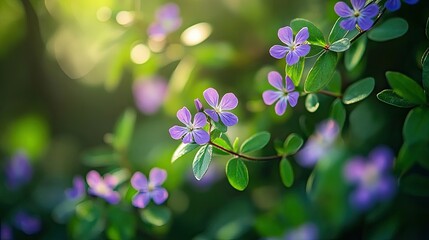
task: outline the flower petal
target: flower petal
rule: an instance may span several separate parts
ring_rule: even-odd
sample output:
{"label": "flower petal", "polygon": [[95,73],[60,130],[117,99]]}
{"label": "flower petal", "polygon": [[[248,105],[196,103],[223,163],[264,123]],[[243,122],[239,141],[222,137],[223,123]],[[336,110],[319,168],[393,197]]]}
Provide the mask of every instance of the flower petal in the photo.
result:
{"label": "flower petal", "polygon": [[227,126],[232,126],[238,123],[238,118],[235,114],[228,112],[222,112],[220,113],[219,114],[220,118],[223,123]]}
{"label": "flower petal", "polygon": [[361,209],[366,209],[371,206],[372,202],[372,196],[368,189],[366,189],[361,187],[351,194],[351,201],[354,206]]}
{"label": "flower petal", "polygon": [[163,184],[167,177],[167,173],[165,170],[158,168],[152,168],[149,174],[149,182],[155,186],[159,186]]}
{"label": "flower petal", "polygon": [[168,193],[166,189],[164,188],[157,188],[150,192],[150,194],[154,202],[158,205],[162,204],[163,203],[167,200],[168,196]]}
{"label": "flower petal", "polygon": [[309,32],[307,27],[304,27],[296,34],[295,39],[295,44],[303,44],[309,37]]}
{"label": "flower petal", "polygon": [[275,106],[275,110],[276,114],[280,116],[284,114],[286,110],[287,106],[287,98],[285,97],[281,97]]}
{"label": "flower petal", "polygon": [[280,28],[278,31],[278,36],[280,40],[288,46],[293,45],[293,32],[291,28],[292,27],[287,26],[286,27]]}
{"label": "flower petal", "polygon": [[130,182],[134,189],[138,190],[139,191],[146,191],[148,188],[148,182],[146,176],[140,172],[135,172],[132,177]]}
{"label": "flower petal", "polygon": [[197,130],[192,131],[192,135],[195,142],[200,145],[206,144],[210,140],[210,136],[206,131],[201,129],[197,129]]}
{"label": "flower petal", "polygon": [[339,2],[335,4],[334,9],[337,15],[339,15],[341,17],[348,17],[353,16],[353,11],[346,3],[342,2]]}
{"label": "flower petal", "polygon": [[105,174],[104,177],[104,181],[109,187],[113,188],[117,186],[119,182],[119,179],[113,175],[111,174]]}
{"label": "flower petal", "polygon": [[210,118],[216,122],[220,121],[219,120],[217,112],[211,109],[208,109],[204,111],[207,115],[209,115]]}
{"label": "flower petal", "polygon": [[305,56],[309,53],[311,49],[310,45],[306,44],[302,44],[304,45],[300,45],[295,48],[295,50],[296,54],[300,57],[304,57]]}
{"label": "flower petal", "polygon": [[390,11],[394,11],[398,10],[401,6],[401,4],[400,0],[388,0],[387,2],[386,0],[385,7]]}
{"label": "flower petal", "polygon": [[378,196],[378,198],[382,200],[389,199],[395,193],[396,183],[395,179],[393,177],[389,176],[385,176],[381,179],[379,179],[379,180],[376,187],[377,191],[376,192]]}
{"label": "flower petal", "polygon": [[177,114],[176,114],[178,119],[184,124],[187,126],[191,124],[191,114],[189,110],[185,107],[181,108],[183,109],[178,110]]}
{"label": "flower petal", "polygon": [[370,153],[369,158],[372,162],[380,171],[384,171],[390,169],[393,165],[394,156],[391,150],[385,147],[379,147],[375,149]]}
{"label": "flower petal", "polygon": [[289,48],[284,46],[278,45],[273,45],[275,46],[271,47],[269,51],[271,56],[277,59],[281,59],[285,57],[287,52],[290,50]]}
{"label": "flower petal", "polygon": [[238,103],[238,100],[236,96],[232,93],[226,93],[222,98],[220,104],[220,108],[223,110],[231,110],[237,107]]}
{"label": "flower petal", "polygon": [[286,56],[286,61],[288,65],[292,65],[296,64],[299,60],[299,57],[295,51],[289,51],[289,52]]}
{"label": "flower petal", "polygon": [[378,15],[379,13],[379,8],[377,4],[370,4],[361,11],[361,16],[363,17],[367,17],[372,18]]}
{"label": "flower petal", "polygon": [[286,79],[286,88],[287,92],[291,92],[295,90],[295,88],[294,84],[289,76],[287,76]]}
{"label": "flower petal", "polygon": [[356,183],[361,181],[365,174],[366,167],[365,160],[364,158],[360,157],[354,157],[347,162],[344,168],[344,172],[343,173],[344,177],[348,182],[352,183]]}
{"label": "flower petal", "polygon": [[272,86],[281,91],[284,89],[283,78],[279,73],[275,71],[272,71],[268,73],[268,81]]}
{"label": "flower petal", "polygon": [[148,204],[150,200],[150,194],[147,192],[143,193],[137,193],[133,198],[132,202],[133,206],[140,208],[145,208]]}
{"label": "flower petal", "polygon": [[170,135],[173,139],[178,140],[182,138],[188,131],[188,129],[187,128],[175,125],[176,126],[171,127],[169,130]]}
{"label": "flower petal", "polygon": [[268,91],[264,91],[263,95],[262,95],[264,103],[267,105],[271,105],[276,101],[283,96],[283,92],[270,90],[266,90]]}
{"label": "flower petal", "polygon": [[103,197],[107,202],[111,204],[115,204],[119,203],[120,199],[120,195],[119,193],[115,191],[111,191],[111,192],[107,194]]}
{"label": "flower petal", "polygon": [[186,144],[194,142],[193,141],[191,132],[187,132],[189,133],[186,133],[182,140],[182,142]]}
{"label": "flower petal", "polygon": [[343,29],[348,30],[350,31],[355,29],[357,19],[354,17],[350,17],[346,19],[341,21],[340,24],[340,25]]}
{"label": "flower petal", "polygon": [[299,93],[295,91],[296,92],[292,92],[288,94],[288,101],[291,106],[291,107],[295,107],[298,101],[299,95]]}
{"label": "flower petal", "polygon": [[360,10],[364,7],[366,0],[351,0],[351,3],[354,9],[356,10]]}
{"label": "flower petal", "polygon": [[86,179],[89,186],[94,188],[96,186],[102,182],[103,182],[103,180],[98,172],[94,170],[92,170],[87,174]]}
{"label": "flower petal", "polygon": [[365,31],[371,28],[374,22],[373,20],[367,17],[359,17],[357,21],[360,28]]}
{"label": "flower petal", "polygon": [[218,105],[219,96],[217,91],[216,90],[212,88],[207,88],[203,93],[204,98],[211,107],[216,108]]}
{"label": "flower petal", "polygon": [[201,112],[199,112],[194,116],[194,120],[193,124],[194,128],[201,128],[205,126],[207,122],[207,119],[205,114]]}

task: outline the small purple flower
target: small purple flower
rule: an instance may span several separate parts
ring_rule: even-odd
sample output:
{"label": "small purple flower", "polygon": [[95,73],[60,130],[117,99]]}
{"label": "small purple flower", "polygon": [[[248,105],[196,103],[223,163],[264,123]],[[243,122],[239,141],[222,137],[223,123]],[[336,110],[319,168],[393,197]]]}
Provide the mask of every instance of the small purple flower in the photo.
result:
{"label": "small purple flower", "polygon": [[206,144],[210,139],[210,135],[206,131],[202,129],[207,123],[207,119],[204,113],[199,112],[195,114],[193,124],[191,121],[192,116],[189,110],[185,106],[181,109],[177,111],[177,117],[186,127],[179,126],[175,125],[168,130],[172,138],[176,140],[182,139],[184,144],[195,142],[200,145]]}
{"label": "small purple flower", "polygon": [[347,182],[351,183],[356,187],[350,197],[351,203],[356,207],[360,209],[366,209],[376,202],[388,199],[393,196],[396,186],[395,179],[390,175],[389,171],[393,164],[394,157],[392,152],[388,149],[384,147],[378,147],[371,152],[368,159],[359,156],[355,157],[348,161],[344,169],[344,176]]}
{"label": "small purple flower", "polygon": [[6,166],[5,169],[6,182],[10,189],[16,189],[27,183],[31,180],[33,171],[30,163],[26,154],[22,152],[17,152],[11,159]]}
{"label": "small purple flower", "polygon": [[152,114],[156,113],[163,103],[167,94],[167,82],[163,78],[157,77],[152,77],[154,78],[142,79],[135,82],[133,86],[133,90],[135,101],[137,106],[140,111],[146,114]]}
{"label": "small purple flower", "polygon": [[194,100],[194,102],[197,112],[203,112],[204,110],[203,106],[200,100],[198,98]]}
{"label": "small purple flower", "polygon": [[307,223],[302,225],[301,225],[297,228],[287,232],[287,233],[283,239],[288,240],[315,240],[319,239],[319,235],[317,226],[315,224],[311,223]]}
{"label": "small purple flower", "polygon": [[168,197],[168,193],[166,189],[161,186],[167,178],[167,173],[164,169],[154,168],[149,172],[149,182],[145,175],[140,172],[135,172],[131,179],[131,186],[139,192],[133,197],[132,204],[136,207],[141,208],[145,208],[149,204],[150,198],[158,205],[164,203]]}
{"label": "small purple flower", "polygon": [[14,220],[16,227],[28,235],[32,235],[40,231],[41,229],[41,222],[39,218],[28,214],[24,212],[19,212],[15,215]]}
{"label": "small purple flower", "polygon": [[378,15],[379,11],[378,5],[374,3],[368,4],[370,5],[365,6],[366,0],[350,0],[353,8],[352,10],[346,3],[341,1],[337,3],[334,8],[336,14],[343,18],[345,18],[340,24],[341,27],[346,30],[354,30],[357,24],[361,30],[365,31],[371,28],[374,22],[372,18]]}
{"label": "small purple flower", "polygon": [[223,124],[227,126],[232,126],[238,123],[238,117],[234,114],[224,110],[232,110],[237,107],[238,103],[237,97],[232,93],[227,93],[224,95],[219,104],[219,95],[216,90],[212,88],[207,88],[203,93],[204,98],[207,102],[213,109],[208,109],[204,112],[211,117],[214,121],[219,122],[219,117]]}
{"label": "small purple flower", "polygon": [[310,45],[306,42],[309,37],[309,33],[307,27],[302,28],[296,35],[294,41],[293,37],[293,33],[291,27],[287,26],[278,30],[278,38],[287,46],[275,45],[271,47],[269,51],[271,56],[278,59],[281,59],[286,57],[286,61],[288,65],[293,65],[298,62],[300,57],[304,57],[309,53],[310,49]]}
{"label": "small purple flower", "polygon": [[111,204],[115,204],[119,203],[120,199],[120,197],[119,193],[113,190],[117,185],[118,183],[118,179],[113,176],[109,174],[104,175],[104,178],[100,176],[100,175],[97,171],[93,170],[87,174],[86,179],[89,186],[88,192],[92,195],[97,196],[104,199],[109,203]]}
{"label": "small purple flower", "polygon": [[[401,0],[387,0],[385,4],[385,7],[390,11],[394,11],[398,10],[401,6]],[[419,2],[419,0],[402,0],[406,3],[411,5],[415,4]]]}
{"label": "small purple flower", "polygon": [[69,198],[71,200],[76,200],[82,198],[85,194],[85,186],[84,179],[80,176],[75,176],[73,180],[73,187],[69,189],[66,189],[65,193],[68,199]]}
{"label": "small purple flower", "polygon": [[283,84],[283,78],[279,73],[275,71],[271,71],[268,75],[268,80],[271,85],[279,91],[268,90],[263,93],[262,97],[265,104],[270,105],[277,101],[277,103],[275,106],[275,110],[276,114],[280,116],[284,114],[286,110],[288,101],[291,107],[295,107],[297,103],[299,96],[299,92],[295,91],[295,87],[291,79],[287,75],[286,80],[286,85]]}
{"label": "small purple flower", "polygon": [[151,37],[160,38],[164,38],[168,34],[178,29],[181,25],[182,21],[180,17],[180,9],[175,3],[169,3],[162,6],[157,10],[155,20],[148,28],[148,33]]}
{"label": "small purple flower", "polygon": [[336,139],[338,135],[340,130],[338,124],[333,120],[327,120],[318,125],[317,130],[316,128],[316,133],[309,137],[303,148],[297,153],[297,162],[302,166],[307,167],[311,167],[315,165],[325,154],[331,150],[332,146]]}
{"label": "small purple flower", "polygon": [[0,239],[3,240],[12,240],[13,238],[12,231],[11,227],[7,224],[1,223],[0,226]]}

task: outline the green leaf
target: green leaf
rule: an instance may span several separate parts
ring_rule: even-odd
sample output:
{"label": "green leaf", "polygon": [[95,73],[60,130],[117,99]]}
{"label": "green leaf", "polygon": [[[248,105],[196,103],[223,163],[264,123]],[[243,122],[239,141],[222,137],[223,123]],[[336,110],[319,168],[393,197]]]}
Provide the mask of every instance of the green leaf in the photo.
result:
{"label": "green leaf", "polygon": [[136,114],[134,110],[130,109],[127,109],[123,114],[120,119],[117,123],[114,134],[113,138],[113,142],[112,144],[115,150],[120,152],[125,151],[128,147],[129,143],[131,139],[134,128],[136,118]]}
{"label": "green leaf", "polygon": [[335,71],[329,83],[325,88],[326,90],[336,94],[341,95],[341,86],[342,88],[341,76],[339,72],[337,71]]}
{"label": "green leaf", "polygon": [[246,166],[242,160],[238,158],[233,158],[228,161],[228,162],[226,166],[226,173],[228,180],[231,185],[231,186],[240,191],[242,191],[247,187],[249,180],[248,171]]}
{"label": "green leaf", "polygon": [[199,149],[199,150],[195,156],[193,162],[193,173],[197,180],[201,180],[208,168],[212,158],[212,145],[207,144]]}
{"label": "green leaf", "polygon": [[103,209],[101,204],[97,204],[91,200],[86,200],[76,205],[76,212],[75,216],[71,219],[70,223],[71,223],[70,227],[73,239],[97,239],[105,228],[105,222],[103,216]]}
{"label": "green leaf", "polygon": [[398,72],[386,72],[386,76],[389,83],[395,93],[412,103],[419,104],[423,104],[426,102],[426,98],[423,90],[421,86],[416,82],[414,80],[403,74]]}
{"label": "green leaf", "polygon": [[311,93],[307,95],[305,102],[305,106],[307,110],[307,111],[312,112],[316,112],[319,107],[319,103],[318,98],[316,94]]}
{"label": "green leaf", "polygon": [[220,120],[216,122],[216,121],[211,120],[212,124],[214,127],[216,129],[223,133],[227,132],[227,126],[224,125]]}
{"label": "green leaf", "polygon": [[113,149],[98,148],[100,149],[95,149],[85,152],[83,156],[83,162],[86,166],[95,167],[99,167],[119,165],[120,161],[120,155],[112,150]]}
{"label": "green leaf", "polygon": [[415,196],[425,197],[429,197],[429,190],[428,192],[429,186],[429,178],[425,175],[423,175],[415,173],[408,176],[402,178],[400,182],[400,186],[403,191],[408,194]]}
{"label": "green leaf", "polygon": [[280,175],[283,183],[286,187],[290,187],[293,185],[294,179],[294,175],[292,167],[290,163],[287,158],[283,158],[280,162],[280,166],[279,167],[280,171]]}
{"label": "green leaf", "polygon": [[170,221],[171,217],[171,212],[167,207],[150,205],[149,207],[144,209],[140,210],[140,216],[143,222],[147,223],[151,225],[159,227],[165,225]]}
{"label": "green leaf", "polygon": [[330,117],[334,120],[336,121],[340,128],[341,129],[344,125],[346,117],[346,111],[340,99],[337,99],[332,103],[331,108]]}
{"label": "green leaf", "polygon": [[110,239],[114,240],[129,239],[133,239],[135,234],[136,220],[132,211],[122,209],[114,205],[110,205],[108,211],[108,216],[107,214],[108,222],[107,235]]}
{"label": "green leaf", "polygon": [[194,149],[199,147],[201,145],[195,144],[187,144],[181,143],[175,151],[171,159],[172,164],[174,162],[181,157],[194,150]]}
{"label": "green leaf", "polygon": [[409,144],[424,141],[429,141],[429,109],[425,108],[419,108],[415,108],[410,111],[405,120],[403,130],[404,141]]}
{"label": "green leaf", "polygon": [[290,65],[286,64],[285,71],[286,75],[290,77],[293,82],[295,86],[298,86],[300,82],[303,72],[304,68],[305,58],[300,58],[300,59],[296,64],[292,65]]}
{"label": "green leaf", "polygon": [[[422,80],[423,86],[425,90],[427,95],[429,96],[429,59],[426,55],[426,59],[425,57],[422,67],[423,66],[422,76]],[[426,50],[429,55],[429,48]]]}
{"label": "green leaf", "polygon": [[426,26],[426,28],[425,32],[428,39],[429,39],[429,18],[428,18]]}
{"label": "green leaf", "polygon": [[386,41],[401,37],[402,36],[408,31],[408,25],[407,21],[401,18],[391,18],[382,23],[381,25],[371,30],[368,34],[368,38],[374,41],[383,42],[381,41]]}
{"label": "green leaf", "polygon": [[238,152],[239,150],[239,146],[240,148],[239,143],[239,139],[240,138],[236,137],[232,145],[233,146],[233,150],[234,152]]}
{"label": "green leaf", "polygon": [[300,18],[296,18],[291,21],[290,26],[295,34],[304,27],[307,27],[309,32],[309,37],[307,41],[312,44],[320,46],[326,46],[325,41],[323,33],[311,22],[305,19]]}
{"label": "green leaf", "polygon": [[337,61],[337,56],[338,54],[334,52],[328,51],[319,56],[314,65],[310,70],[308,74],[307,78],[304,84],[304,90],[307,92],[316,92],[324,87],[328,84],[331,79],[336,67]]}
{"label": "green leaf", "polygon": [[398,95],[392,90],[390,89],[386,89],[377,94],[377,98],[381,101],[383,102],[397,107],[406,108],[414,107],[416,105],[414,104],[409,102]]}
{"label": "green leaf", "polygon": [[362,35],[354,44],[352,44],[349,50],[345,53],[344,57],[344,61],[346,69],[350,71],[354,69],[360,62],[364,54],[366,49],[367,39],[366,35]]}
{"label": "green leaf", "polygon": [[[231,144],[225,134],[221,134],[221,136],[220,137],[213,140],[213,144],[214,143],[228,150],[232,150],[232,148]],[[215,148],[214,150],[213,148],[214,153],[222,155],[227,155],[229,154],[219,149]]]}
{"label": "green leaf", "polygon": [[429,161],[427,157],[429,154],[429,144],[426,142],[417,142],[412,144],[404,143],[399,152],[398,157],[395,162],[394,169],[397,175],[402,175],[408,171],[415,163],[419,163],[423,166],[429,169]]}
{"label": "green leaf", "polygon": [[284,151],[286,155],[290,155],[294,154],[300,149],[303,144],[303,140],[298,134],[292,133],[286,139],[284,143]]}
{"label": "green leaf", "polygon": [[265,131],[264,132],[260,132],[252,136],[243,142],[243,143],[239,151],[243,153],[250,152],[262,149],[263,147],[267,145],[270,139],[270,133]]}
{"label": "green leaf", "polygon": [[336,41],[329,46],[329,50],[335,52],[343,52],[349,49],[351,44],[349,39],[347,38],[343,38],[341,39]]}
{"label": "green leaf", "polygon": [[371,94],[374,89],[375,85],[375,81],[373,77],[368,77],[352,84],[345,90],[343,98],[343,103],[346,104],[351,104],[355,103],[364,99]]}
{"label": "green leaf", "polygon": [[340,23],[343,19],[344,18],[338,18],[330,32],[328,39],[331,44],[336,41],[341,39],[344,38],[348,31],[341,28]]}

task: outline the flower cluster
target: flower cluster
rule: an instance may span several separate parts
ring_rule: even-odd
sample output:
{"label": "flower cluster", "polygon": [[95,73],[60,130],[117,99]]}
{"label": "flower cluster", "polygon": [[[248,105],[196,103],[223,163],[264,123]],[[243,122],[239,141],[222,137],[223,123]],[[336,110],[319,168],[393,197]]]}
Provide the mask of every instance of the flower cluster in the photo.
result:
{"label": "flower cluster", "polygon": [[295,107],[297,103],[299,96],[299,92],[295,91],[295,87],[291,79],[287,75],[285,81],[286,81],[284,85],[283,81],[283,77],[277,72],[273,71],[268,74],[268,82],[278,91],[268,90],[263,93],[263,100],[265,104],[270,105],[277,101],[275,108],[276,114],[280,116],[284,114],[286,110],[288,101],[291,107]]}
{"label": "flower cluster", "polygon": [[168,193],[166,189],[160,186],[164,183],[165,179],[166,181],[167,173],[164,169],[154,168],[149,172],[149,182],[145,175],[140,172],[135,172],[131,179],[131,184],[138,192],[133,196],[132,204],[136,207],[141,208],[145,208],[149,203],[151,198],[155,203],[159,205],[166,201],[168,197]]}
{"label": "flower cluster", "polygon": [[120,194],[116,191],[112,190],[118,185],[118,179],[112,175],[111,174],[107,174],[102,177],[100,175],[97,171],[93,170],[87,174],[86,179],[89,186],[88,193],[94,196],[97,196],[104,199],[109,203],[111,204],[115,204],[119,203],[120,199]]}

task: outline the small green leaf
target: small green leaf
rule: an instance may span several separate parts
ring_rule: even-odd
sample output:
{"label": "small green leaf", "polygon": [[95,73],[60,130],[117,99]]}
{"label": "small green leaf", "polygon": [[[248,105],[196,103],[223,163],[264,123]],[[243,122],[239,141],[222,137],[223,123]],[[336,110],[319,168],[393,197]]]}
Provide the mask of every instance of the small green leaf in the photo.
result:
{"label": "small green leaf", "polygon": [[240,191],[242,191],[247,187],[249,180],[248,171],[246,166],[242,160],[238,158],[233,158],[228,161],[228,162],[226,166],[226,173],[229,183],[236,189]]}
{"label": "small green leaf", "polygon": [[240,151],[239,150],[239,146],[240,148],[239,143],[239,139],[237,136],[234,141],[232,147],[233,145],[233,148],[234,152]]}
{"label": "small green leaf", "polygon": [[252,136],[245,141],[243,143],[239,151],[243,153],[250,152],[262,149],[263,147],[267,145],[270,139],[270,133],[265,131],[264,132],[260,132]]}
{"label": "small green leaf", "polygon": [[336,41],[329,46],[329,50],[335,52],[343,52],[349,49],[351,44],[349,39],[347,38],[343,38],[341,39]]}
{"label": "small green leaf", "polygon": [[374,89],[375,85],[375,81],[373,77],[369,77],[354,83],[348,87],[345,91],[343,98],[343,103],[346,104],[351,104],[355,103],[364,99],[371,94]]}
{"label": "small green leaf", "polygon": [[308,74],[307,78],[304,84],[304,88],[306,92],[316,92],[324,87],[328,84],[331,79],[336,67],[337,61],[337,56],[338,54],[334,52],[328,51],[319,56],[314,65],[310,70]]}
{"label": "small green leaf", "polygon": [[284,143],[284,150],[285,154],[290,155],[294,154],[300,149],[303,144],[304,141],[303,140],[298,134],[292,133],[287,138]]}
{"label": "small green leaf", "polygon": [[408,25],[407,21],[401,18],[393,18],[389,19],[384,22],[379,26],[370,31],[369,30],[368,38],[374,41],[379,41],[379,42],[391,40],[402,36],[408,31]]}
{"label": "small green leaf", "polygon": [[193,162],[193,171],[194,175],[197,180],[201,180],[201,179],[207,171],[211,161],[213,152],[212,145],[206,145],[202,147],[201,147],[195,156]]}
{"label": "small green leaf", "polygon": [[113,138],[113,143],[112,144],[116,151],[120,151],[118,152],[125,151],[128,147],[129,143],[131,139],[134,128],[136,118],[136,114],[134,110],[130,109],[127,109],[123,114],[117,124],[115,130]]}
{"label": "small green leaf", "polygon": [[344,38],[347,33],[347,30],[345,30],[340,26],[340,22],[344,19],[342,18],[338,18],[330,32],[329,37],[329,43],[331,43],[336,42],[336,41],[341,39]]}
{"label": "small green leaf", "polygon": [[424,141],[429,141],[429,109],[423,108],[418,107],[411,110],[407,116],[404,123],[403,131],[404,141],[409,144]]}
{"label": "small green leaf", "polygon": [[224,133],[227,132],[227,126],[224,125],[220,120],[218,121],[217,122],[212,120],[212,122],[211,120],[212,124],[215,128],[216,129]]}
{"label": "small green leaf", "polygon": [[304,68],[305,58],[300,58],[300,59],[296,64],[292,65],[290,65],[286,64],[285,71],[286,75],[290,77],[295,86],[298,86],[300,82],[303,72]]}
{"label": "small green leaf", "polygon": [[427,101],[423,90],[421,86],[416,82],[414,80],[403,74],[398,72],[386,72],[386,76],[389,83],[395,93],[412,103],[419,104],[423,104]]}
{"label": "small green leaf", "polygon": [[317,110],[319,106],[319,103],[318,98],[316,94],[311,93],[307,95],[305,102],[305,106],[307,110],[307,111],[312,112],[318,111]]}
{"label": "small green leaf", "polygon": [[171,212],[167,207],[161,206],[156,206],[150,205],[149,207],[144,209],[140,210],[140,216],[143,222],[153,225],[158,227],[166,225],[170,220],[171,218]]}
{"label": "small green leaf", "polygon": [[294,175],[292,167],[288,159],[284,158],[280,161],[280,165],[279,167],[280,171],[280,175],[283,183],[286,187],[290,187],[293,185],[294,179]]}
{"label": "small green leaf", "polygon": [[377,98],[381,101],[383,102],[397,107],[406,108],[414,107],[416,105],[414,104],[409,102],[398,95],[392,90],[390,89],[386,89],[377,94]]}
{"label": "small green leaf", "polygon": [[362,58],[364,55],[366,49],[367,39],[366,35],[362,35],[354,44],[352,44],[349,50],[345,53],[344,60],[345,65],[346,69],[350,71],[354,69],[360,62]]}
{"label": "small green leaf", "polygon": [[334,120],[336,121],[340,128],[341,129],[344,125],[346,117],[346,111],[340,99],[337,99],[332,103],[331,108],[330,117]]}
{"label": "small green leaf", "polygon": [[337,71],[335,71],[329,83],[325,88],[326,90],[336,94],[341,95],[341,86],[342,88],[341,76],[339,72]]}
{"label": "small green leaf", "polygon": [[[429,96],[429,59],[427,56],[424,60],[423,64],[422,79],[423,86],[425,90],[427,95]],[[426,50],[429,55],[429,48]]]}
{"label": "small green leaf", "polygon": [[290,26],[295,34],[300,31],[303,27],[307,27],[309,32],[309,37],[307,41],[312,44],[320,46],[325,46],[325,41],[323,33],[311,22],[305,19],[300,18],[296,18],[291,21]]}
{"label": "small green leaf", "polygon": [[[213,142],[214,143],[228,150],[232,150],[232,147],[228,140],[227,140],[224,138],[221,137],[214,139]],[[228,153],[227,153],[222,150],[215,148],[213,150],[215,154],[224,155],[228,155]],[[225,135],[223,134],[223,136],[227,136]]]}
{"label": "small green leaf", "polygon": [[200,146],[201,145],[195,144],[187,144],[181,143],[175,151],[172,157],[171,161],[172,163],[174,162],[181,157],[192,151],[196,148]]}

